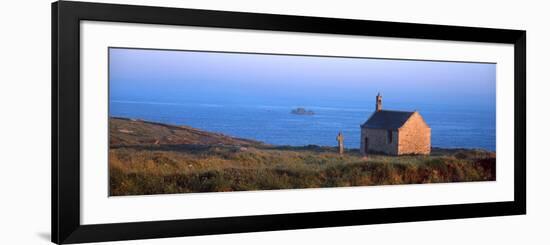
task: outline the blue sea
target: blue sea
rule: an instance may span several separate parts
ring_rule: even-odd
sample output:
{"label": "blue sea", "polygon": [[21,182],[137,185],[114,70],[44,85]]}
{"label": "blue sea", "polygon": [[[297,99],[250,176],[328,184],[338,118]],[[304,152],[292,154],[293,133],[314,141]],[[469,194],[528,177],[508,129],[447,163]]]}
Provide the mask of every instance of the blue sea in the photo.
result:
{"label": "blue sea", "polygon": [[[267,143],[277,145],[302,146],[306,145],[337,146],[336,137],[339,131],[343,131],[346,148],[359,148],[360,132],[360,124],[366,121],[373,111],[374,105],[362,107],[354,105],[339,105],[334,107],[310,105],[283,105],[233,104],[177,103],[164,103],[145,101],[125,101],[111,100],[110,105],[110,115],[113,116],[139,119],[177,125],[184,125],[208,131],[217,132],[232,136],[257,140]],[[495,108],[480,108],[473,106],[441,105],[414,105],[430,126],[432,131],[432,146],[447,148],[480,148],[495,151]],[[301,107],[314,111],[315,115],[293,115],[290,110]],[[393,105],[395,109],[406,108],[406,105]]]}

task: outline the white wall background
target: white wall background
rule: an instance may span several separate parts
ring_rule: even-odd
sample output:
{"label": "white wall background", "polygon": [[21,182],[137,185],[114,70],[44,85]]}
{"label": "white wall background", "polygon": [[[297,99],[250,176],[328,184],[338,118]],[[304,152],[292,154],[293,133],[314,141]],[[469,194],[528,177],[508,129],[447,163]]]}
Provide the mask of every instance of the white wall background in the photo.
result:
{"label": "white wall background", "polygon": [[[546,24],[550,19],[545,1],[487,1],[455,0],[451,1],[429,0],[401,1],[391,0],[372,2],[361,0],[334,0],[330,1],[312,0],[157,0],[106,0],[112,2],[239,11],[410,22],[520,29],[527,30],[528,93],[527,108],[528,215],[524,216],[485,218],[332,228],[207,236],[108,243],[104,244],[335,244],[362,244],[366,242],[392,244],[548,244],[550,240],[547,233],[550,226],[550,163],[545,139],[550,137],[547,127],[550,98],[547,94],[550,90],[549,56],[550,32]],[[48,244],[50,225],[50,1],[27,0],[4,2],[0,11],[0,116],[0,190],[2,194],[0,205],[0,244]]]}

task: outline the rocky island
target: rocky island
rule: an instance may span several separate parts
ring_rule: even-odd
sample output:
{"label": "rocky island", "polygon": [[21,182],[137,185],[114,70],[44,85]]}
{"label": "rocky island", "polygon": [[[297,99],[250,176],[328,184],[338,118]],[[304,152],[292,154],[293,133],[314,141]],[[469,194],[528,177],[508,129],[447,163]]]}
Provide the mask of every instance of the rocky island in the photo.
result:
{"label": "rocky island", "polygon": [[305,108],[300,107],[298,108],[294,109],[290,112],[293,114],[300,115],[314,115],[315,113],[311,110],[306,110]]}

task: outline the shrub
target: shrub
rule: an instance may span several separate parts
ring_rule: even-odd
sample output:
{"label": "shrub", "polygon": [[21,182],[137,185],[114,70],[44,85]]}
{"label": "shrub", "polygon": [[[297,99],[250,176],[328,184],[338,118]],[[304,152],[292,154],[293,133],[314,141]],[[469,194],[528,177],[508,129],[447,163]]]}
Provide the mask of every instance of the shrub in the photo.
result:
{"label": "shrub", "polygon": [[263,147],[259,148],[247,147],[245,150],[231,146],[199,147],[175,147],[135,148],[128,146],[109,150],[109,177],[110,195],[136,195],[199,192],[213,192],[308,188],[355,186],[432,183],[495,180],[495,155],[484,152],[461,150],[457,152],[450,151],[430,156],[395,156],[370,155],[368,162],[356,151],[350,151],[342,156],[336,153],[336,149],[323,147]]}

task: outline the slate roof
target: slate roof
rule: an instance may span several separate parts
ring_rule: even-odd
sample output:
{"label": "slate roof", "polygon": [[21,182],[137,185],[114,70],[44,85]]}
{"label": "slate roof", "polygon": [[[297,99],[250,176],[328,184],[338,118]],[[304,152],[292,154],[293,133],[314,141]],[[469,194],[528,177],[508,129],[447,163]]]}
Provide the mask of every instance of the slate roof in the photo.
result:
{"label": "slate roof", "polygon": [[371,128],[378,129],[397,129],[401,127],[415,112],[400,111],[382,110],[373,113],[373,114],[361,127]]}

